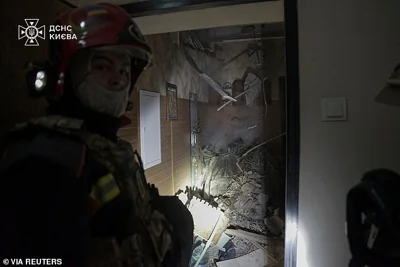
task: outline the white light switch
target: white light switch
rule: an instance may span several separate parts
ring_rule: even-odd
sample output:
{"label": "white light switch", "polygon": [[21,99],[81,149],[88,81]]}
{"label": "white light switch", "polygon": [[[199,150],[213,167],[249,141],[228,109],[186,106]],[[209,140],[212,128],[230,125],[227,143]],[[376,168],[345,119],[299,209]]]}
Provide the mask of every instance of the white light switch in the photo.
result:
{"label": "white light switch", "polygon": [[347,99],[343,97],[335,97],[333,98],[322,98],[321,101],[321,120],[324,121],[346,121],[347,119]]}

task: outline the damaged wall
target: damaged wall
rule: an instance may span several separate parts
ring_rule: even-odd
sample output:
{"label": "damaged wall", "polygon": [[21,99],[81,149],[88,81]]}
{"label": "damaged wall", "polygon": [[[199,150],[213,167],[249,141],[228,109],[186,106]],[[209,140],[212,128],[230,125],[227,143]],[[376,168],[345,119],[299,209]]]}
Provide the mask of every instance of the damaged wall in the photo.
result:
{"label": "damaged wall", "polygon": [[225,150],[229,144],[241,138],[244,143],[248,145],[254,143],[261,142],[264,137],[262,127],[257,127],[248,131],[248,128],[257,124],[262,119],[264,112],[263,107],[232,106],[228,106],[217,112],[218,105],[199,105],[199,117],[201,121],[201,132],[200,136],[202,146],[209,146],[214,151],[218,151]]}
{"label": "damaged wall", "polygon": [[[282,80],[285,74],[284,53],[284,40],[266,40],[262,43],[260,55],[244,53],[229,64],[224,64],[248,48],[249,42],[241,42],[219,43],[221,49],[214,59],[199,52],[190,51],[190,55],[195,55],[200,62],[194,61],[214,80],[222,85],[228,85],[232,88],[235,80],[246,78],[244,74],[248,72],[255,75],[249,75],[244,81],[244,90],[255,84],[254,90],[244,97],[244,102],[226,106],[218,111],[217,110],[222,104],[221,96],[208,86],[204,88],[209,92],[209,103],[199,103],[200,135],[201,148],[198,154],[199,169],[196,186],[203,189],[207,195],[212,195],[228,219],[230,227],[239,228],[264,235],[274,236],[283,240],[285,190],[285,160],[282,152],[285,148],[284,138],[278,138],[265,145],[261,145],[270,138],[285,132],[285,126],[283,122],[285,114],[285,89]],[[261,82],[265,76],[269,76],[265,86],[265,99],[267,103],[267,116],[265,117],[265,105]],[[240,93],[233,90],[229,92],[234,96]]]}
{"label": "damaged wall", "polygon": [[[268,77],[265,86],[267,105],[267,110],[266,114],[261,85],[255,88],[260,94],[249,93],[246,103],[252,103],[255,98],[254,105],[250,106],[233,104],[216,111],[222,104],[221,96],[208,87],[209,95],[209,104],[199,104],[199,115],[201,122],[201,132],[200,137],[201,145],[214,152],[226,151],[228,146],[240,138],[245,146],[250,147],[279,135],[286,131],[285,119],[286,113],[285,98],[286,100],[284,48],[284,39],[266,39],[261,44],[262,51],[258,56],[254,53],[250,56],[246,52],[227,65],[223,63],[237,56],[249,46],[249,41],[241,42],[219,43],[222,51],[217,53],[217,59],[202,57],[204,69],[212,78],[221,84],[228,83],[232,84],[234,80],[241,79],[248,68],[258,70],[257,76]],[[271,166],[278,171],[269,173],[267,178],[264,177],[264,193],[268,194],[271,203],[284,210],[285,194],[285,152],[286,146],[285,135],[266,144],[262,148],[269,162],[265,167]],[[257,77],[248,75],[249,82],[245,82],[253,85],[252,81]]]}
{"label": "damaged wall", "polygon": [[164,96],[166,95],[166,82],[167,82],[177,85],[178,89],[178,98],[189,100],[189,92],[196,93],[198,96],[198,101],[207,102],[208,98],[207,90],[203,90],[203,83],[190,66],[181,52],[177,44],[179,42],[178,33],[165,33],[146,36],[146,39],[153,50],[154,57],[152,66],[142,75],[136,86],[137,90],[141,90],[142,89],[159,92]]}
{"label": "damaged wall", "polygon": [[[173,185],[176,190],[186,184],[190,175],[190,138],[189,97],[190,92],[197,94],[199,103],[199,115],[201,122],[203,140],[207,140],[207,144],[216,147],[226,147],[228,143],[240,137],[248,144],[263,141],[267,127],[269,136],[281,132],[281,106],[282,102],[277,85],[278,76],[284,74],[283,52],[282,40],[265,42],[265,55],[267,59],[265,64],[271,85],[271,101],[269,107],[268,120],[251,130],[247,129],[263,120],[264,110],[263,106],[247,107],[228,106],[216,113],[216,105],[209,105],[208,101],[213,102],[215,98],[215,92],[200,78],[187,61],[177,44],[179,40],[177,32],[147,36],[146,37],[154,53],[153,66],[142,75],[136,87],[136,91],[143,89],[161,93],[162,139],[162,163],[146,171],[149,181],[156,184],[163,193],[171,193]],[[257,67],[257,60],[255,56],[251,57],[244,55],[224,68],[220,68],[221,62],[210,59],[199,53],[191,53],[198,66],[221,84],[241,78],[248,67]],[[167,82],[178,85],[179,117],[178,121],[168,122],[165,115],[166,108],[165,95]],[[135,109],[128,114],[134,123],[121,131],[121,136],[132,143],[133,147],[140,149],[139,124],[139,104],[135,102]],[[236,55],[247,47],[247,42],[221,44],[225,52],[217,56],[221,58],[228,59]],[[275,143],[280,148],[279,139]]]}
{"label": "damaged wall", "polygon": [[[217,53],[217,58],[206,57],[198,52],[192,52],[191,55],[196,55],[198,64],[203,67],[203,71],[220,84],[232,85],[235,80],[241,79],[247,71],[251,72],[244,84],[254,85],[254,90],[242,97],[248,104],[254,103],[251,107],[244,105],[229,105],[217,112],[217,110],[223,103],[220,95],[206,85],[209,97],[209,105],[199,105],[199,115],[201,122],[202,132],[201,136],[203,145],[210,145],[218,150],[226,147],[230,143],[241,137],[246,144],[256,143],[279,134],[285,131],[283,126],[285,98],[283,93],[286,89],[279,84],[279,78],[285,76],[284,48],[284,39],[267,39],[262,42],[262,50],[249,56],[247,52],[243,54],[229,64],[224,64],[248,48],[250,42],[240,42],[218,43],[223,51]],[[251,73],[257,70],[257,75],[261,78],[268,77],[264,83],[267,103],[267,117],[264,118],[265,110],[264,99],[262,91],[261,80]],[[280,139],[268,145],[275,154],[281,153],[280,148],[283,144]]]}

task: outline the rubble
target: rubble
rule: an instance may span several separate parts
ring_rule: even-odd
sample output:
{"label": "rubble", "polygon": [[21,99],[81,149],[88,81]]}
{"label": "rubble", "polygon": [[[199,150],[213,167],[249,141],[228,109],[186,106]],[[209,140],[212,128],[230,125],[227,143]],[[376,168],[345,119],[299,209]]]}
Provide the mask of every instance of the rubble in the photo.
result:
{"label": "rubble", "polygon": [[225,261],[219,262],[217,264],[218,267],[244,266],[255,266],[259,267],[270,266],[277,263],[277,261],[270,257],[268,253],[264,250],[262,248],[254,251],[246,255]]}
{"label": "rubble", "polygon": [[230,222],[230,226],[239,228],[246,229],[262,234],[266,234],[267,233],[267,229],[264,220],[256,220],[245,216],[236,211],[233,211],[229,210],[224,214],[229,218]]}
{"label": "rubble", "polygon": [[255,245],[249,240],[239,237],[234,237],[232,240],[236,250],[236,256],[239,257],[246,255],[256,250],[257,249]]}
{"label": "rubble", "polygon": [[[261,250],[268,256],[269,262],[274,266],[279,263],[282,263],[284,258],[284,244],[283,239],[277,238],[268,238],[264,235],[259,235],[240,230],[233,230],[229,229],[226,231],[231,237],[230,241],[222,248],[215,245],[210,246],[205,254],[205,258],[202,259],[202,267],[218,267],[218,262],[227,261],[245,256],[255,252]],[[197,249],[196,254],[200,253]]]}
{"label": "rubble", "polygon": [[[201,155],[202,167],[202,178],[199,184],[207,194],[214,196],[219,208],[224,211],[230,222],[230,226],[250,230],[262,234],[266,234],[270,232],[266,223],[269,210],[274,208],[268,208],[269,197],[265,192],[265,179],[269,179],[264,167],[264,158],[261,149],[257,149],[241,144],[240,141],[230,144],[226,150],[221,152],[214,152],[211,147],[205,147],[202,151]],[[273,229],[275,235],[279,230]],[[237,164],[240,159],[240,166]]]}
{"label": "rubble", "polygon": [[244,238],[248,240],[257,242],[265,244],[272,243],[273,239],[272,238],[268,238],[266,235],[262,235],[253,233],[247,231],[235,229],[227,229],[225,232],[225,234],[237,237],[238,238]]}
{"label": "rubble", "polygon": [[268,195],[261,193],[260,193],[257,198],[258,202],[260,205],[264,205],[266,206],[268,202]]}
{"label": "rubble", "polygon": [[[217,206],[229,220],[228,229],[224,232],[232,238],[222,249],[213,243],[207,250],[208,263],[201,266],[217,267],[216,262],[240,257],[256,251],[261,250],[268,254],[272,262],[278,263],[283,257],[283,240],[284,220],[279,217],[279,208],[270,205],[270,198],[265,189],[266,181],[269,177],[277,177],[270,172],[276,172],[270,157],[266,158],[260,145],[246,146],[239,140],[228,145],[226,149],[214,151],[213,147],[206,147],[202,149],[199,158],[202,168],[200,172],[201,175],[197,185],[200,190],[191,193]],[[235,251],[221,251],[228,250],[226,245]],[[256,146],[259,149],[252,149]],[[264,166],[266,161],[268,165]],[[269,235],[271,239],[267,239]]]}

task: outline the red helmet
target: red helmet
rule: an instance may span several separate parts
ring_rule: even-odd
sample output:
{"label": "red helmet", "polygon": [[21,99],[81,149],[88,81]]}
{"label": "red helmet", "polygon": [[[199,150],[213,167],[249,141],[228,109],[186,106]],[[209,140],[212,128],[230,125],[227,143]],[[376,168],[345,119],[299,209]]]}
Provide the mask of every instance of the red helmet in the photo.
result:
{"label": "red helmet", "polygon": [[[104,46],[116,46],[121,47],[129,51],[135,64],[132,64],[132,79],[137,79],[141,72],[147,67],[151,60],[152,55],[151,50],[142,34],[136,24],[128,13],[118,6],[107,3],[101,3],[96,5],[90,5],[77,8],[66,12],[57,19],[56,24],[64,28],[72,29],[71,35],[75,33],[76,39],[62,40],[52,40],[50,43],[50,52],[51,64],[56,70],[56,77],[55,93],[54,97],[59,98],[64,94],[64,80],[71,57],[81,50],[88,48]],[[132,89],[136,80],[131,80]]]}

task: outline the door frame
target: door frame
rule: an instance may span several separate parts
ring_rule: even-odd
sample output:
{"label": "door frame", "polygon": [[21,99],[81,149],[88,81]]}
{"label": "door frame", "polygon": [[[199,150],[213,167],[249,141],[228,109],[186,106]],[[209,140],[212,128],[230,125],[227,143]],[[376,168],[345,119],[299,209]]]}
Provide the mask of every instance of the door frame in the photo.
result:
{"label": "door frame", "polygon": [[286,67],[286,133],[286,159],[287,157],[286,194],[285,243],[285,267],[297,267],[298,228],[299,206],[299,188],[300,150],[300,92],[299,69],[298,27],[298,12],[296,0],[285,0],[284,5],[285,31]]}

